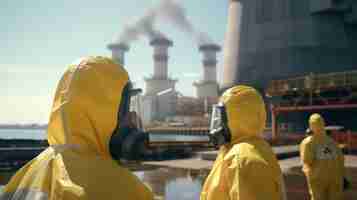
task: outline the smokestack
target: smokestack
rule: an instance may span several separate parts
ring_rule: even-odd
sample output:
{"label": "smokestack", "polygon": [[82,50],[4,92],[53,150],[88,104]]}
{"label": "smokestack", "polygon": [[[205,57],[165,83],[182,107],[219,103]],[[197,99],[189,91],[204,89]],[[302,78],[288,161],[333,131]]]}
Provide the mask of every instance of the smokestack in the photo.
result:
{"label": "smokestack", "polygon": [[156,38],[151,41],[150,44],[154,49],[154,53],[153,57],[154,61],[154,72],[153,77],[154,79],[163,80],[167,80],[168,78],[168,48],[172,46],[173,46],[173,42],[167,38],[161,37],[160,38]]}
{"label": "smokestack", "polygon": [[240,30],[242,9],[239,1],[237,0],[230,0],[228,14],[228,21],[227,28],[225,36],[224,53],[223,74],[223,78],[220,89],[223,90],[232,86],[237,83],[239,75],[238,72],[239,48]]}
{"label": "smokestack", "polygon": [[216,64],[217,66],[217,52],[221,51],[221,47],[219,45],[212,43],[209,43],[199,46],[199,51],[202,52],[203,56],[203,61],[202,59],[203,67],[203,79],[197,82],[192,83],[196,88],[196,95],[198,98],[202,98],[217,97],[218,95],[217,73]]}
{"label": "smokestack", "polygon": [[202,60],[203,66],[203,82],[212,82],[216,83],[217,81],[217,71],[216,67],[217,63],[217,52],[221,51],[221,47],[219,45],[213,44],[204,44],[199,47],[199,51],[203,53],[203,62]]}
{"label": "smokestack", "polygon": [[107,48],[112,51],[112,58],[116,63],[121,64],[124,66],[125,64],[125,53],[130,49],[128,45],[124,43],[112,43],[108,45]]}

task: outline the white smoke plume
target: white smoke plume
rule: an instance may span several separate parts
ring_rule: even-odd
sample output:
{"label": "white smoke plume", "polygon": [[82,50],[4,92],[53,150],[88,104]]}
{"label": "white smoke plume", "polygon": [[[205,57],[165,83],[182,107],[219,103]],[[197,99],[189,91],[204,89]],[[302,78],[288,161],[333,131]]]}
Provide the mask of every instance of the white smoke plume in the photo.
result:
{"label": "white smoke plume", "polygon": [[176,1],[172,0],[162,0],[157,11],[158,12],[158,16],[162,18],[164,20],[171,23],[181,30],[182,31],[186,33],[191,37],[193,37],[196,42],[200,45],[204,44],[213,43],[213,40],[209,37],[207,33],[201,32],[196,29],[193,25],[188,18],[186,14],[186,10]]}
{"label": "white smoke plume", "polygon": [[142,17],[135,23],[130,25],[127,25],[124,30],[119,37],[119,42],[121,43],[125,43],[127,44],[133,41],[137,40],[142,36],[146,35],[150,39],[162,37],[165,38],[167,37],[162,33],[154,28],[155,22],[157,18],[157,13],[155,9],[151,9]]}
{"label": "white smoke plume", "polygon": [[200,45],[209,43],[213,43],[211,38],[205,33],[198,31],[189,20],[186,15],[186,11],[177,1],[171,0],[161,0],[159,4],[155,7],[147,11],[145,15],[140,18],[137,22],[131,25],[126,26],[124,30],[121,34],[119,38],[119,42],[124,43],[130,43],[138,39],[142,36],[147,36],[150,40],[156,38],[167,38],[163,33],[156,29],[155,25],[158,19],[162,19],[165,23],[166,22],[170,23],[176,26],[179,30],[184,32],[195,39],[194,40]]}

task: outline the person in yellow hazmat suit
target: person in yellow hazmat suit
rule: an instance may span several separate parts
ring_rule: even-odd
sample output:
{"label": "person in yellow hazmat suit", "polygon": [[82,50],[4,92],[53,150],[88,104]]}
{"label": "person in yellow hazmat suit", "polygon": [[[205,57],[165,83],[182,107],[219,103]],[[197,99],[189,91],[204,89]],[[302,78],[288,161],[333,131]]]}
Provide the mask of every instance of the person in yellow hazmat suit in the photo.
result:
{"label": "person in yellow hazmat suit", "polygon": [[282,173],[276,157],[268,143],[261,136],[265,127],[266,121],[266,114],[265,105],[262,98],[256,90],[247,86],[239,85],[226,90],[220,98],[219,102],[213,109],[211,118],[210,133],[210,137],[213,143],[218,147],[220,147],[218,155],[213,167],[204,184],[200,198],[202,200],[281,200],[286,199],[285,188]]}
{"label": "person in yellow hazmat suit", "polygon": [[310,130],[313,134],[304,139],[300,145],[300,155],[303,162],[303,171],[307,178],[309,188],[309,192],[312,200],[339,200],[343,199],[343,186],[344,164],[344,157],[341,150],[333,140],[333,139],[326,135],[325,128],[325,122],[321,115],[317,114],[310,115],[309,124]]}
{"label": "person in yellow hazmat suit", "polygon": [[130,93],[130,83],[127,71],[111,59],[104,57],[87,57],[72,65],[66,70],[59,83],[55,95],[47,131],[49,147],[18,171],[4,188],[0,200],[77,200],[81,199],[92,200],[104,199],[108,200],[113,199],[130,200],[137,199],[149,200],[153,199],[153,194],[136,176],[116,162],[118,158],[117,146],[111,143],[120,144],[112,141],[125,132],[127,126],[123,123],[129,111]]}

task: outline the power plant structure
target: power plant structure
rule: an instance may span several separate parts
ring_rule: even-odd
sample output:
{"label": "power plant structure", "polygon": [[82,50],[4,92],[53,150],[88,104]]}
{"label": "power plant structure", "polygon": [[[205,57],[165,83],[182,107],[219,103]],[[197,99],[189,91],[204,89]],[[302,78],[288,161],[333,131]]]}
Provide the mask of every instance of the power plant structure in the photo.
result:
{"label": "power plant structure", "polygon": [[270,80],[316,73],[326,73],[356,69],[357,59],[355,55],[357,51],[357,2],[349,0],[278,0],[274,1],[262,0],[230,0],[225,50],[224,78],[221,88],[227,88],[237,83],[244,83],[252,85],[264,90]]}
{"label": "power plant structure", "polygon": [[[192,83],[196,88],[196,98],[187,98],[182,96],[176,89],[176,84],[178,80],[168,76],[169,60],[169,48],[173,46],[173,42],[169,39],[163,36],[158,36],[150,40],[150,44],[153,48],[153,75],[144,78],[145,82],[145,93],[134,101],[140,101],[140,103],[135,105],[141,105],[140,111],[144,124],[149,124],[155,121],[161,121],[181,119],[186,119],[183,121],[200,121],[198,116],[203,116],[204,112],[210,111],[208,107],[216,102],[218,95],[217,68],[216,70],[217,60],[217,54],[222,48],[216,44],[204,44],[199,47],[199,50],[203,56],[202,66],[203,66],[202,80]],[[129,47],[127,44],[119,42],[112,42],[107,47],[112,53],[112,58],[118,63],[125,65],[125,53],[129,51]],[[183,107],[191,108],[194,104],[196,107],[188,112],[181,112]]]}
{"label": "power plant structure", "polygon": [[279,122],[288,123],[292,122],[302,129],[306,128],[308,116],[314,112],[322,113],[330,125],[342,125],[349,129],[357,129],[355,117],[357,105],[357,75],[352,71],[357,69],[357,18],[357,2],[353,0],[280,0],[273,1],[265,0],[230,0],[228,22],[224,52],[224,78],[220,87],[221,91],[234,85],[239,84],[251,85],[259,89],[271,107],[271,116],[273,132]]}
{"label": "power plant structure", "polygon": [[196,95],[198,98],[217,97],[218,95],[218,90],[219,88],[217,80],[217,54],[221,49],[222,48],[218,45],[214,44],[204,44],[199,47],[199,51],[203,54],[203,59],[202,63],[203,67],[203,79],[193,84],[196,88]]}
{"label": "power plant structure", "polygon": [[153,67],[154,71],[152,76],[145,78],[146,85],[145,90],[145,95],[143,101],[146,106],[144,107],[150,107],[151,112],[150,121],[151,119],[163,121],[167,116],[171,116],[175,114],[175,108],[177,99],[177,95],[175,87],[177,82],[178,81],[168,76],[168,59],[169,61],[168,49],[173,46],[173,42],[169,39],[162,37],[152,39],[149,44],[154,48],[153,59]]}
{"label": "power plant structure", "polygon": [[150,96],[154,95],[158,95],[158,93],[171,88],[175,91],[175,86],[177,82],[178,81],[173,79],[168,76],[168,63],[169,57],[168,52],[168,48],[173,46],[173,42],[170,40],[166,38],[154,38],[150,43],[150,44],[154,49],[153,59],[154,61],[154,72],[152,76],[152,77],[145,78],[146,86],[146,95]]}

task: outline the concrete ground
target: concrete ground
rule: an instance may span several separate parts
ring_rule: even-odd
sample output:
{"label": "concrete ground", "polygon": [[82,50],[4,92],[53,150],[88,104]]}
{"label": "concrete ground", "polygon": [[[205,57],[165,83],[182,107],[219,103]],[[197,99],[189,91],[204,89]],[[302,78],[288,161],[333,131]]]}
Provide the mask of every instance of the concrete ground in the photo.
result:
{"label": "concrete ground", "polygon": [[[151,161],[140,163],[134,163],[132,167],[128,167],[135,171],[152,171],[152,173],[145,177],[147,179],[156,179],[151,182],[159,182],[154,186],[158,188],[157,190],[162,192],[166,183],[166,179],[177,176],[177,174],[172,174],[164,173],[161,171],[154,171],[158,168],[163,168],[184,169],[182,173],[186,176],[186,172],[189,172],[189,176],[195,175],[194,178],[198,175],[204,180],[212,167],[217,154],[216,150],[211,152],[200,152],[195,155],[197,157],[186,159],[159,161]],[[287,187],[288,197],[289,200],[305,200],[309,199],[306,180],[301,170],[301,160],[297,157],[287,158],[281,155],[287,155],[290,157],[298,152],[298,146],[285,146],[283,147],[274,147],[274,151],[278,157],[286,158],[279,161],[281,167],[284,175],[284,179]],[[357,200],[357,156],[345,155],[346,177],[352,182],[352,187],[349,191],[345,192],[345,200]],[[14,172],[0,173],[0,185],[6,184],[9,179]],[[160,178],[160,181],[155,180]]]}
{"label": "concrete ground", "polygon": [[[299,157],[287,158],[289,159],[280,160],[279,163],[282,169],[284,176],[285,183],[287,187],[288,199],[291,200],[305,200],[309,199],[307,185],[305,177],[301,170],[302,166]],[[155,162],[145,162],[144,165],[150,166],[161,167],[165,167],[190,170],[209,171],[213,165],[213,161],[209,160],[203,160],[198,157],[196,158],[187,159],[179,160],[163,161]],[[350,180],[352,184],[352,188],[345,192],[345,200],[352,200],[357,199],[357,156],[346,155],[345,160],[346,173],[348,180]]]}
{"label": "concrete ground", "polygon": [[[284,159],[289,157],[298,156],[299,154],[299,146],[297,145],[287,145],[285,146],[279,146],[273,147],[273,150],[276,155],[277,155],[278,159]],[[205,151],[201,152],[198,152],[197,155],[204,160],[209,160],[213,161],[216,159],[218,151]]]}
{"label": "concrete ground", "polygon": [[[308,199],[308,192],[306,180],[304,175],[301,169],[302,168],[300,159],[297,157],[279,161],[279,163],[283,171],[284,177],[286,183],[288,195],[288,200],[303,200]],[[345,192],[345,200],[352,200],[357,199],[357,156],[352,156],[348,155],[345,156],[346,178],[350,181],[352,185],[351,189]]]}

